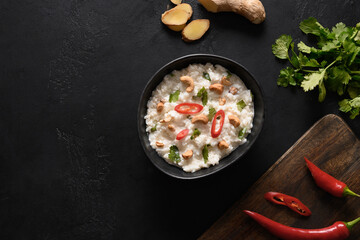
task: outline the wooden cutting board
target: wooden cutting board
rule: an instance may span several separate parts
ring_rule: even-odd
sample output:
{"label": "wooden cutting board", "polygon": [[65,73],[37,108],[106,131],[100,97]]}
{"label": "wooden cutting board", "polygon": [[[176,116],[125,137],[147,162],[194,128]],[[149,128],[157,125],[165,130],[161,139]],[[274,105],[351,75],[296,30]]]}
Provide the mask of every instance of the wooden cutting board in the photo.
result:
{"label": "wooden cutting board", "polygon": [[[353,197],[335,198],[316,186],[305,164],[303,157],[305,156],[326,172],[344,182],[355,192],[360,192],[360,144],[358,139],[343,120],[337,116],[332,114],[324,117],[317,122],[250,188],[250,190],[238,201],[218,220],[198,239],[203,240],[241,239],[242,240],[277,239],[241,211],[246,209],[257,212],[274,220],[289,226],[304,228],[321,228],[330,225],[336,221],[350,221],[360,216],[360,198]],[[266,201],[262,196],[269,191],[276,191],[297,197],[311,209],[313,215],[309,217],[303,217],[285,207],[272,204]],[[352,229],[350,239],[360,239],[360,224]]]}

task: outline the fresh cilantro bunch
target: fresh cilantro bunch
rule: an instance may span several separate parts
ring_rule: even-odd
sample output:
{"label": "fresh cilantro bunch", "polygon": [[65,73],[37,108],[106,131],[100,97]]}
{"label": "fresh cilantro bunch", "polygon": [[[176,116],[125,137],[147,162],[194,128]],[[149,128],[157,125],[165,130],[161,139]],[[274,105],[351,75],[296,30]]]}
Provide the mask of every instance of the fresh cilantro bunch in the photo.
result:
{"label": "fresh cilantro bunch", "polygon": [[286,87],[290,85],[293,86],[300,86],[306,92],[312,90],[317,87],[319,91],[319,102],[324,101],[327,91],[337,92],[337,94],[346,98],[339,102],[340,111],[351,113],[349,118],[353,119],[360,113],[360,28],[360,22],[354,27],[348,27],[342,22],[338,23],[330,30],[324,27],[314,18],[311,17],[300,23],[300,29],[306,34],[315,35],[317,40],[317,47],[308,46],[304,42],[300,41],[297,45],[298,55],[295,50],[295,44],[290,35],[281,35],[272,46],[272,51],[275,56],[280,59],[286,59],[293,65],[281,70],[277,83],[280,86]]}

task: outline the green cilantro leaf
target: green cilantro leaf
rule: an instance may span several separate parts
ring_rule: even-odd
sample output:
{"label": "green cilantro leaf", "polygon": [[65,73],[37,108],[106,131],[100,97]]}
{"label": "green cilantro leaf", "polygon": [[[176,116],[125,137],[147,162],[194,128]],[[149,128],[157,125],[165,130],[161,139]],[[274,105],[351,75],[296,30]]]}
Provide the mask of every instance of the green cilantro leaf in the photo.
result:
{"label": "green cilantro leaf", "polygon": [[325,100],[326,94],[326,89],[324,83],[324,82],[322,79],[319,84],[319,95],[318,100],[319,102],[323,102]]}
{"label": "green cilantro leaf", "polygon": [[151,132],[155,132],[157,129],[157,124],[156,124],[151,128]]}
{"label": "green cilantro leaf", "polygon": [[360,108],[360,96],[358,97],[357,97],[353,99],[350,101],[350,105],[355,108]]}
{"label": "green cilantro leaf", "polygon": [[352,108],[349,102],[349,99],[345,99],[343,100],[338,103],[340,108],[338,109],[343,112],[347,112],[351,111]]}
{"label": "green cilantro leaf", "polygon": [[209,81],[211,81],[211,79],[209,73],[205,72],[203,72],[203,78],[204,78]]}
{"label": "green cilantro leaf", "polygon": [[343,84],[347,85],[349,82],[351,78],[350,74],[349,74],[345,68],[341,67],[333,67],[332,70],[333,78],[337,79],[337,81]]}
{"label": "green cilantro leaf", "polygon": [[321,67],[321,65],[316,61],[318,60],[311,58],[312,59],[308,59],[308,57],[304,55],[300,52],[299,55],[299,62],[301,67]]}
{"label": "green cilantro leaf", "polygon": [[339,110],[343,112],[350,113],[350,118],[353,119],[357,116],[359,115],[360,109],[360,96],[351,100],[347,99],[345,99],[339,102]]}
{"label": "green cilantro leaf", "polygon": [[290,45],[292,41],[292,37],[288,35],[282,35],[274,42],[276,43],[272,45],[272,51],[274,55],[278,58],[283,59],[288,59],[289,57],[288,52]]}
{"label": "green cilantro leaf", "polygon": [[354,119],[355,117],[359,115],[360,109],[360,108],[353,108],[350,112],[350,119]]}
{"label": "green cilantro leaf", "polygon": [[198,97],[202,99],[202,105],[205,106],[207,104],[208,100],[208,94],[205,88],[206,87],[202,87],[197,94],[196,97]]}
{"label": "green cilantro leaf", "polygon": [[180,91],[179,90],[175,91],[175,92],[170,94],[169,98],[169,102],[174,102],[178,101],[179,95],[180,95]]}
{"label": "green cilantro leaf", "polygon": [[305,76],[305,82],[304,80],[301,84],[301,86],[305,92],[310,91],[308,90],[313,90],[315,87],[319,85],[320,81],[322,81],[324,77],[326,70],[321,68],[318,72],[312,73],[308,75]]}
{"label": "green cilantro leaf", "polygon": [[355,97],[360,96],[360,85],[359,87],[355,87],[349,86],[347,89],[348,93],[351,99],[352,98],[357,98]]}
{"label": "green cilantro leaf", "polygon": [[201,134],[201,132],[196,128],[195,128],[190,138],[192,140],[193,140]]}
{"label": "green cilantro leaf", "polygon": [[216,112],[215,108],[211,107],[210,106],[209,111],[208,117],[209,121],[212,121],[213,117],[215,116]]}
{"label": "green cilantro leaf", "polygon": [[198,92],[196,96],[197,97],[202,97],[203,93],[206,91],[205,87],[202,87]]}
{"label": "green cilantro leaf", "polygon": [[280,74],[278,78],[277,83],[279,86],[286,87],[289,85],[296,86],[297,81],[296,83],[294,72],[295,73],[293,68],[289,67],[286,68],[281,70],[280,69]]}
{"label": "green cilantro leaf", "polygon": [[336,38],[337,38],[342,34],[347,31],[347,28],[345,24],[341,22],[337,23],[332,29],[332,33],[334,33]]}
{"label": "green cilantro leaf", "polygon": [[181,161],[179,153],[179,150],[177,146],[176,145],[172,145],[170,148],[170,152],[168,156],[171,161],[174,162],[179,162]]}
{"label": "green cilantro leaf", "polygon": [[247,107],[246,106],[246,103],[242,100],[238,102],[237,105],[239,111],[241,112],[243,108]]}
{"label": "green cilantro leaf", "polygon": [[341,94],[342,96],[343,88],[343,84],[348,84],[348,83],[351,78],[351,77],[346,70],[341,67],[336,66],[329,69],[328,72],[326,81],[326,85],[329,90],[334,92],[338,92],[340,96]]}
{"label": "green cilantro leaf", "polygon": [[[357,31],[356,35],[354,37],[354,41],[360,41],[360,31]],[[358,44],[359,44],[359,43],[358,42]]]}
{"label": "green cilantro leaf", "polygon": [[207,144],[203,147],[202,151],[202,155],[204,160],[204,163],[207,163],[208,161],[209,153],[208,146],[211,146]]}
{"label": "green cilantro leaf", "polygon": [[348,66],[351,66],[353,63],[355,59],[360,52],[360,47],[356,47],[352,55],[348,64]]}
{"label": "green cilantro leaf", "polygon": [[302,31],[306,34],[312,34],[318,36],[325,35],[329,34],[329,31],[322,26],[314,17],[311,17],[301,22],[299,26]]}
{"label": "green cilantro leaf", "polygon": [[300,66],[299,60],[297,55],[294,50],[294,42],[292,42],[291,45],[291,50],[292,54],[290,59],[290,63],[295,67],[293,68],[299,68]]}
{"label": "green cilantro leaf", "polygon": [[207,91],[205,91],[202,96],[202,103],[204,107],[207,103],[208,101],[208,95]]}
{"label": "green cilantro leaf", "polygon": [[246,128],[242,128],[239,132],[238,137],[239,139],[243,139],[245,136],[247,129]]}
{"label": "green cilantro leaf", "polygon": [[226,78],[230,78],[232,75],[233,74],[229,71],[227,71],[227,75]]}
{"label": "green cilantro leaf", "polygon": [[304,43],[301,41],[300,41],[297,46],[298,46],[298,50],[304,53],[310,54],[311,52],[311,50],[312,48],[308,46]]}
{"label": "green cilantro leaf", "polygon": [[286,35],[281,35],[272,46],[272,52],[278,58],[283,59],[287,59],[292,66],[288,66],[281,70],[277,81],[277,85],[285,87],[290,86],[300,86],[306,92],[318,87],[319,94],[318,99],[321,102],[325,100],[327,91],[336,92],[339,96],[346,95],[351,98],[339,102],[339,106],[341,111],[349,113],[351,120],[360,114],[360,22],[354,27],[347,27],[344,23],[340,22],[330,29],[323,27],[315,18],[311,17],[301,22],[299,26],[304,33],[315,35],[316,41],[318,49],[307,45],[301,40],[297,45],[297,52],[294,48],[295,44],[290,36]]}
{"label": "green cilantro leaf", "polygon": [[328,42],[323,45],[321,50],[327,52],[334,50],[340,47],[339,43],[340,45],[339,41],[335,40],[334,40],[330,42]]}

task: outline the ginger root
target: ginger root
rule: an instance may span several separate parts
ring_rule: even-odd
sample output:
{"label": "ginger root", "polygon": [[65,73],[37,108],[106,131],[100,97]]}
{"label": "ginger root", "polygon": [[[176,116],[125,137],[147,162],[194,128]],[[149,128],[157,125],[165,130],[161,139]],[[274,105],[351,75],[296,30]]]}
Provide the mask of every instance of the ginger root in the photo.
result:
{"label": "ginger root", "polygon": [[161,21],[168,27],[172,30],[175,31],[182,31],[186,25],[186,23],[191,17],[193,13],[193,11],[191,5],[185,3],[181,4],[180,4],[173,8],[167,11],[166,11],[162,14]]}
{"label": "ginger root", "polygon": [[210,25],[210,21],[207,19],[199,19],[191,21],[183,30],[182,33],[182,37],[185,42],[191,42],[200,39],[206,32],[209,29]]}
{"label": "ginger root", "polygon": [[193,11],[191,5],[186,3],[181,3],[183,4],[180,4],[173,8],[176,9],[180,9],[186,11],[188,14],[188,20],[190,19],[193,13]]}
{"label": "ginger root", "polygon": [[177,5],[181,4],[182,0],[170,0],[173,4]]}
{"label": "ginger root", "polygon": [[180,31],[185,28],[186,23],[188,20],[188,13],[185,11],[181,9],[177,9],[173,8],[163,14],[161,18],[161,21],[172,30],[176,31]]}
{"label": "ginger root", "polygon": [[266,16],[264,7],[260,0],[198,0],[207,10],[207,11],[216,13],[219,12],[234,12],[243,16],[255,24],[259,24],[264,21]]}

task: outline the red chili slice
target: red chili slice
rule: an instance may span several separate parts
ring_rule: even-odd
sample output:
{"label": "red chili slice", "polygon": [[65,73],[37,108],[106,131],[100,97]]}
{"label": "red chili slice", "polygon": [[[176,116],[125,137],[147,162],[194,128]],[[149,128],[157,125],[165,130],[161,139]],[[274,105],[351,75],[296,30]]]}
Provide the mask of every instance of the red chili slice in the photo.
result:
{"label": "red chili slice", "polygon": [[189,132],[189,129],[185,129],[181,131],[177,134],[176,140],[180,140],[187,136]]}
{"label": "red chili slice", "polygon": [[183,103],[176,106],[175,107],[175,111],[182,114],[194,114],[198,113],[203,110],[203,106],[199,105],[200,104],[190,103]]}
{"label": "red chili slice", "polygon": [[[223,126],[225,118],[225,112],[223,110],[219,110],[215,115],[213,119],[211,130],[211,134],[213,138],[217,138],[221,133]],[[220,125],[218,129],[219,130],[216,130],[217,120],[218,116],[220,116]]]}
{"label": "red chili slice", "polygon": [[269,192],[264,195],[264,197],[265,199],[273,203],[280,205],[284,205],[288,207],[292,210],[296,212],[301,215],[306,216],[310,216],[311,214],[311,212],[308,207],[305,206],[301,201],[294,197],[280,193],[276,192]]}

